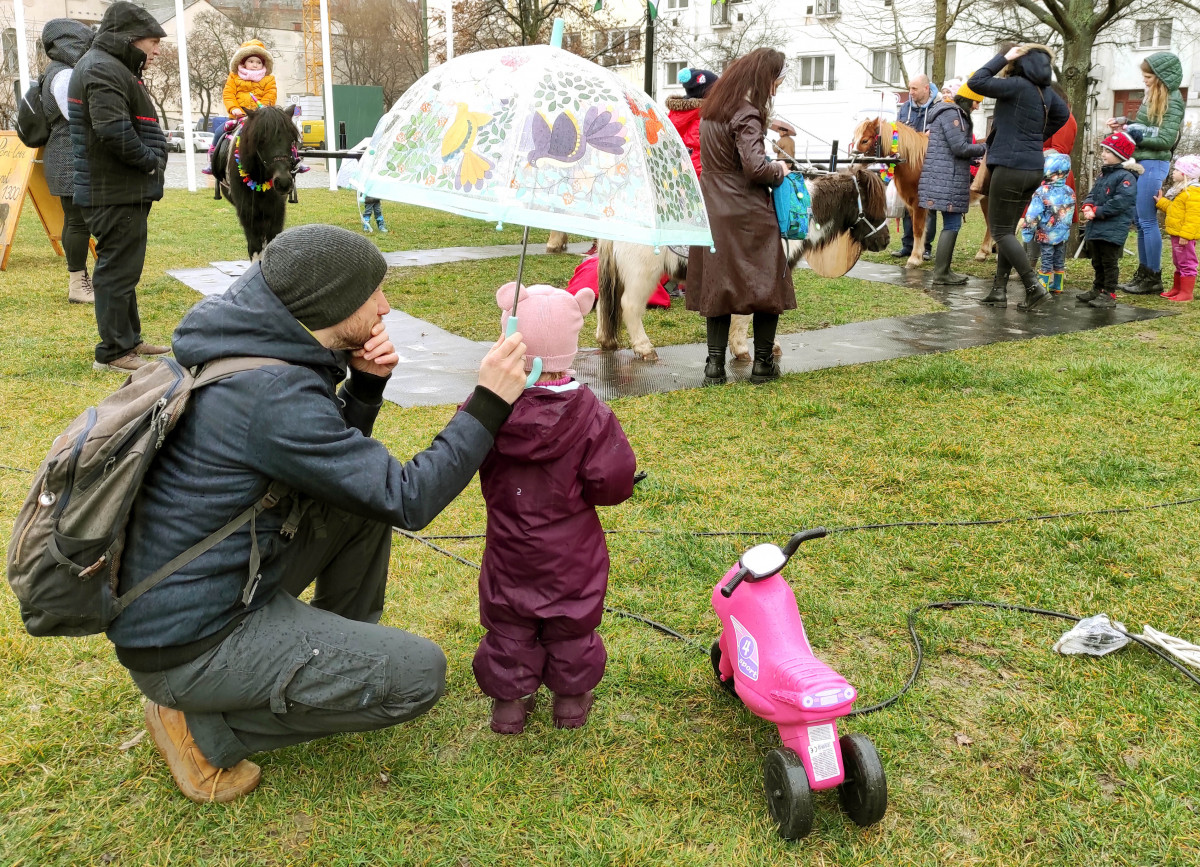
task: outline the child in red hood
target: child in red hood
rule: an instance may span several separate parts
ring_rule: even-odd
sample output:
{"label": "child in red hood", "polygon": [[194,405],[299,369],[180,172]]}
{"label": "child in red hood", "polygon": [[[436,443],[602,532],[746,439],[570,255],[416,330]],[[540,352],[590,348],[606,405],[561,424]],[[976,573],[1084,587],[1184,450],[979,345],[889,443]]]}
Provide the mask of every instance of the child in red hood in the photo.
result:
{"label": "child in red hood", "polygon": [[677,81],[685,90],[685,97],[672,96],[667,98],[668,117],[679,133],[689,152],[698,178],[702,172],[699,129],[700,123],[700,110],[703,98],[718,76],[708,70],[685,68],[678,73]]}
{"label": "child in red hood", "polygon": [[[632,496],[636,458],[612,410],[569,374],[584,317],[596,298],[590,288],[573,295],[546,285],[520,288],[518,315],[527,350],[526,371],[535,357],[542,357],[544,373],[516,402],[479,474],[487,511],[486,542],[479,583],[481,623],[487,630],[474,657],[473,670],[481,690],[493,699],[491,729],[502,734],[522,733],[542,683],[553,693],[553,721],[557,728],[576,728],[585,724],[593,702],[593,690],[604,674],[607,654],[596,629],[601,621],[609,571],[608,546],[595,507],[618,504]],[[509,282],[496,293],[505,327],[516,284]]]}

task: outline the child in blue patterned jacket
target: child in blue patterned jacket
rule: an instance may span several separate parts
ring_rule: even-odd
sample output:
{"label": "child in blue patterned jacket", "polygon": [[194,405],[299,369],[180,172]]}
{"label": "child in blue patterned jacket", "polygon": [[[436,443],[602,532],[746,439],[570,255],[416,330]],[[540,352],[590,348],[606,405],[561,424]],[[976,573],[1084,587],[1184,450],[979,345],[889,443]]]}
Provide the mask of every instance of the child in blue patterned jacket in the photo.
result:
{"label": "child in blue patterned jacket", "polygon": [[1022,239],[1026,242],[1037,241],[1041,248],[1039,278],[1048,291],[1057,294],[1062,292],[1065,272],[1066,244],[1074,217],[1076,202],[1075,194],[1066,182],[1071,166],[1069,157],[1054,150],[1046,150],[1044,154],[1044,180],[1034,193],[1023,220]]}

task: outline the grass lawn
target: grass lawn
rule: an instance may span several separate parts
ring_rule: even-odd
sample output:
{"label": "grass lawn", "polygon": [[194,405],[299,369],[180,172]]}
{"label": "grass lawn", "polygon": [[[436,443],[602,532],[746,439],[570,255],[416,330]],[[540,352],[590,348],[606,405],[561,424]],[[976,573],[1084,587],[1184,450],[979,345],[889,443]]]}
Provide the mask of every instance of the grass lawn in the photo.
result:
{"label": "grass lawn", "polygon": [[[714,865],[1193,865],[1200,862],[1200,689],[1137,647],[1100,659],[1057,656],[1050,651],[1062,622],[973,609],[925,614],[926,666],[914,689],[894,707],[841,726],[874,739],[888,774],[890,808],[881,824],[863,831],[842,817],[833,794],[817,795],[814,833],[796,845],[777,838],[764,805],[760,763],[778,735],[718,691],[706,655],[626,619],[605,618],[609,664],[589,726],[573,733],[553,730],[545,700],[523,737],[494,736],[469,664],[479,636],[475,571],[407,539],[396,540],[385,621],[437,640],[449,658],[447,695],[426,717],[385,732],[340,736],[260,756],[264,781],[256,793],[231,805],[195,806],[180,795],[150,741],[129,744],[142,730],[141,698],[104,639],[34,639],[25,635],[12,594],[0,592],[0,865]],[[663,535],[613,535],[610,604],[669,624],[707,644],[719,627],[708,600],[712,585],[751,540],[695,536],[695,531],[769,530],[779,542],[798,528],[941,518],[969,519],[1128,507],[1198,496],[1200,313],[1195,305],[1170,305],[1182,315],[1095,331],[786,377],[772,385],[687,390],[621,400],[613,404],[649,477],[629,502],[602,513],[607,528],[663,530]],[[849,532],[807,544],[788,570],[814,649],[874,702],[897,691],[910,669],[904,612],[929,599],[977,598],[1111,617],[1200,641],[1197,618],[1198,510],[1187,506],[1000,526]],[[95,325],[90,309],[66,305],[66,278],[28,208],[8,270],[0,278],[0,513],[9,527],[51,439],[79,412],[118,386],[120,376],[90,370]],[[139,295],[146,338],[163,340],[197,297],[163,271],[245,254],[229,205],[172,192],[151,216],[150,254]],[[392,272],[388,295],[408,311],[485,340],[498,316],[492,296],[510,262]],[[797,283],[815,313],[797,313],[792,328],[930,307],[922,294],[890,286]],[[513,241],[514,232],[384,203],[392,235],[374,237],[389,249]],[[426,446],[454,408],[401,409],[388,404],[374,431],[401,458]],[[482,500],[474,484],[425,531],[431,534],[477,533],[485,527]],[[305,190],[294,218],[359,226],[348,195]],[[698,324],[671,310],[653,340],[697,340]],[[561,281],[570,261],[533,259],[529,279]],[[964,257],[980,225],[974,218],[961,236],[962,270],[984,273]],[[477,563],[481,542],[442,543]],[[1072,263],[1070,282],[1083,289],[1082,263]]]}

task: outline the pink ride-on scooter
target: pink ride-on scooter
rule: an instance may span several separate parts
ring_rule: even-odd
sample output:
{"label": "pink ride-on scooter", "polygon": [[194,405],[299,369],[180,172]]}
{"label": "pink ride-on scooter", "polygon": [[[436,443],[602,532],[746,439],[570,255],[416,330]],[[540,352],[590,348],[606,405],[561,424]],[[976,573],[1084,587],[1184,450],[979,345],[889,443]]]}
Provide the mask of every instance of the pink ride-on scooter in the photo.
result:
{"label": "pink ride-on scooter", "polygon": [[793,535],[782,550],[774,544],[761,544],[749,549],[712,590],[712,604],[724,627],[711,648],[711,661],[719,683],[756,715],[777,725],[783,744],[764,758],[764,785],[770,812],[782,837],[791,840],[807,836],[813,821],[812,791],[838,787],[841,805],[853,821],[864,827],[880,821],[887,808],[886,778],[877,751],[867,735],[851,734],[838,738],[836,719],[850,713],[857,691],[839,674],[814,656],[804,630],[793,590],[780,573],[802,542],[827,535],[823,527]]}

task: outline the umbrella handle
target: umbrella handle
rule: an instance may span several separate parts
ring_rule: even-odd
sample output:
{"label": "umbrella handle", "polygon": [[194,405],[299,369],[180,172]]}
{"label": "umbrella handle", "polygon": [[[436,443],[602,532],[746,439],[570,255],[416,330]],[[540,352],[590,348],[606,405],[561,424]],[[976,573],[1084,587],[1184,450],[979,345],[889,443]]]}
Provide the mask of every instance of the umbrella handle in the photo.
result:
{"label": "umbrella handle", "polygon": [[[541,357],[535,357],[531,366],[531,371],[526,380],[526,388],[534,386],[541,375],[543,368],[543,362]],[[518,330],[518,322],[516,316],[510,316],[507,322],[505,337],[510,336]]]}

